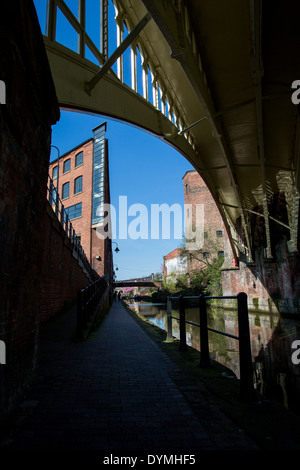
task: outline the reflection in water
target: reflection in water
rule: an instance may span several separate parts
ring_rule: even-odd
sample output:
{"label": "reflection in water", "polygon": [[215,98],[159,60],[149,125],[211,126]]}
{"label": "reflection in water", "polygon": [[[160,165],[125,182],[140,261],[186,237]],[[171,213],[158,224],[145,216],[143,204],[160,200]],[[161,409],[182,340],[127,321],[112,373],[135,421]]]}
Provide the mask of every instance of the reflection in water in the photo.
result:
{"label": "reflection in water", "polygon": [[[275,398],[287,408],[300,415],[300,365],[294,365],[291,360],[293,351],[291,347],[294,340],[300,339],[300,321],[284,318],[272,313],[255,313],[249,312],[249,318],[255,387],[263,396]],[[214,333],[209,331],[209,339],[210,357],[230,369],[239,377],[239,345],[237,340]],[[218,308],[209,308],[208,313],[208,326],[212,328],[238,336],[237,312]],[[156,304],[136,302],[129,305],[163,330],[167,329],[167,317],[166,304]],[[187,324],[186,328],[187,336],[187,344],[200,351],[200,328]],[[197,307],[186,308],[186,319],[195,323],[199,323],[199,312]],[[179,322],[173,319],[172,323],[173,329],[173,336],[179,338]],[[173,308],[172,315],[179,318],[179,311]]]}

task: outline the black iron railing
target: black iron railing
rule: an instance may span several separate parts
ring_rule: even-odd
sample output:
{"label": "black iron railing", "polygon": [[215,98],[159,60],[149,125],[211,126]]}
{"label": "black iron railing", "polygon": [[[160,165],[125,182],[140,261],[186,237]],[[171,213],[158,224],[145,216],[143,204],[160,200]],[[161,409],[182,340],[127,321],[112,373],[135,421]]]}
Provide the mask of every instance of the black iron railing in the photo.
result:
{"label": "black iron railing", "polygon": [[[200,367],[210,367],[209,345],[208,334],[209,331],[235,339],[239,341],[240,384],[240,393],[242,398],[254,398],[253,370],[251,348],[248,311],[247,295],[244,293],[240,293],[236,296],[208,296],[200,295],[199,297],[193,296],[187,296],[169,297],[167,305],[168,314],[167,317],[167,339],[172,339],[172,319],[179,320],[180,340],[180,350],[184,351],[187,349],[186,336],[186,323],[200,328]],[[239,336],[234,335],[208,327],[207,316],[207,300],[212,300],[215,299],[237,299],[238,323]],[[199,324],[191,321],[186,320],[185,313],[185,308],[190,299],[199,306]],[[172,315],[172,303],[177,302],[179,306],[179,318]]]}
{"label": "black iron railing", "polygon": [[91,330],[93,321],[98,313],[99,307],[104,294],[108,288],[108,284],[106,276],[105,276],[98,279],[84,288],[80,290],[78,294],[77,311],[77,339],[84,339],[85,336],[88,336],[89,332],[85,334],[85,330]]}
{"label": "black iron railing", "polygon": [[83,249],[81,245],[80,240],[76,233],[67,213],[66,209],[60,199],[57,189],[54,184],[50,176],[48,176],[47,197],[48,201],[61,224],[68,237],[72,243],[75,251],[78,257],[81,261],[85,269],[88,273],[91,279],[95,279],[95,273],[91,266]]}

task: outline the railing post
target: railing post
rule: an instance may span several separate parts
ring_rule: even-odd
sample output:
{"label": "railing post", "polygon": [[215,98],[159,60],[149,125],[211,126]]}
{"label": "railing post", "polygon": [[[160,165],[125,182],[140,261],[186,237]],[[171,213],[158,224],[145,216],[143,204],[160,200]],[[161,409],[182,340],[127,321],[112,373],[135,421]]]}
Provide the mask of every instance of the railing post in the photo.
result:
{"label": "railing post", "polygon": [[207,368],[205,367],[210,367],[209,346],[208,336],[207,321],[207,315],[206,300],[203,294],[199,296],[199,305],[200,327],[200,350],[201,354],[200,361],[200,367]]}
{"label": "railing post", "polygon": [[167,341],[171,341],[173,339],[172,326],[172,305],[171,301],[168,296],[167,301]]}
{"label": "railing post", "polygon": [[180,343],[179,350],[181,351],[185,351],[187,350],[186,339],[186,332],[185,313],[185,309],[184,300],[183,296],[179,296],[179,303],[180,327]]}
{"label": "railing post", "polygon": [[249,324],[248,310],[247,297],[246,293],[242,293],[237,294],[238,310],[239,343],[240,369],[240,394],[241,398],[246,400],[253,399],[255,394],[254,390],[253,379],[253,372],[251,348]]}

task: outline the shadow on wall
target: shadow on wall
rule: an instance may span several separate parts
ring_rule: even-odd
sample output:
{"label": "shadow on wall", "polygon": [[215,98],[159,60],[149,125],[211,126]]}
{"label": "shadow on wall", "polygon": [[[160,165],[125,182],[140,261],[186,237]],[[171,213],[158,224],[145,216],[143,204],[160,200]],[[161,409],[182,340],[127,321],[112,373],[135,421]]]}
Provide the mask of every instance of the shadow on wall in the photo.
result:
{"label": "shadow on wall", "polygon": [[[223,289],[223,295],[231,295],[243,291],[247,293],[249,301],[249,308],[254,310],[269,311],[287,315],[300,316],[300,258],[298,253],[299,245],[299,240],[297,246],[293,246],[291,232],[286,226],[290,226],[285,195],[277,192],[273,197],[269,207],[270,216],[283,224],[278,223],[270,218],[270,235],[272,258],[266,258],[266,249],[267,245],[264,216],[258,215],[263,213],[262,207],[258,206],[253,210],[259,214],[250,214],[250,220],[253,256],[254,262],[248,263],[244,254],[240,253],[240,263],[239,268],[224,269],[222,273]],[[238,219],[237,229],[241,243],[246,244],[240,221]]]}

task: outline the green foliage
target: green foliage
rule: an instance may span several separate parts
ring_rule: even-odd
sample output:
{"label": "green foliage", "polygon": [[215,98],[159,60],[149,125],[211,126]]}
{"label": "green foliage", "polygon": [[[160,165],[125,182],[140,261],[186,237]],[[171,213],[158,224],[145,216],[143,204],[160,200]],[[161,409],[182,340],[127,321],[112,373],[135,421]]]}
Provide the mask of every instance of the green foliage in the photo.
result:
{"label": "green foliage", "polygon": [[221,269],[224,259],[223,257],[213,258],[212,262],[207,265],[204,271],[204,275],[207,283],[205,289],[205,294],[214,296],[218,296],[222,295],[222,284]]}

